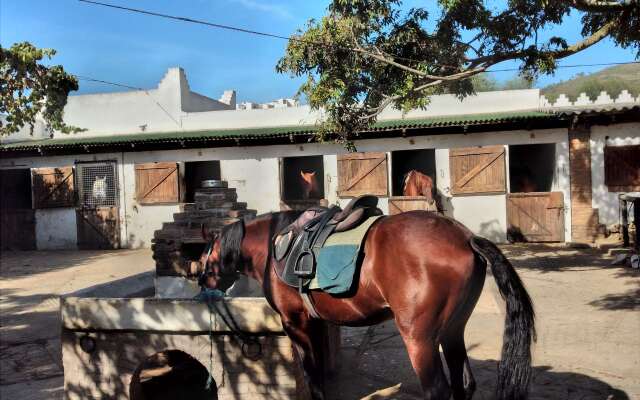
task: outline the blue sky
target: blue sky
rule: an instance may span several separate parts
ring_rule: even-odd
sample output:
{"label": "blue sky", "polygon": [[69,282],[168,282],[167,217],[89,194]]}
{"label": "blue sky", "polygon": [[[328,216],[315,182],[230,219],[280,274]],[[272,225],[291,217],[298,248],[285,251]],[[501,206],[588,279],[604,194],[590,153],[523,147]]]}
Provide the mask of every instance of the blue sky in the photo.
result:
{"label": "blue sky", "polygon": [[[301,80],[275,73],[274,67],[284,50],[286,41],[267,38],[130,13],[89,5],[73,0],[0,0],[0,44],[7,47],[16,42],[28,40],[39,47],[55,48],[58,52],[53,63],[62,64],[70,73],[146,88],[154,88],[168,67],[180,65],[186,71],[192,90],[217,99],[225,89],[237,89],[239,100],[263,102],[282,97],[291,97],[297,90]],[[106,0],[105,2],[268,32],[286,36],[290,35],[310,18],[322,17],[329,0],[199,0],[181,1],[159,0]],[[563,64],[580,64],[629,61],[634,59],[634,51],[616,48],[610,41],[606,40],[587,50],[564,60]],[[604,67],[560,69],[555,76],[544,77],[538,82],[540,86],[566,79],[579,72],[593,72]],[[558,30],[570,40],[579,39],[579,18],[575,14]],[[105,85],[81,81],[80,93],[89,93],[122,90]],[[493,74],[500,81],[514,76],[512,72]],[[422,1],[410,0],[405,2],[407,6],[426,4]],[[516,64],[505,63],[495,68],[511,68]]]}

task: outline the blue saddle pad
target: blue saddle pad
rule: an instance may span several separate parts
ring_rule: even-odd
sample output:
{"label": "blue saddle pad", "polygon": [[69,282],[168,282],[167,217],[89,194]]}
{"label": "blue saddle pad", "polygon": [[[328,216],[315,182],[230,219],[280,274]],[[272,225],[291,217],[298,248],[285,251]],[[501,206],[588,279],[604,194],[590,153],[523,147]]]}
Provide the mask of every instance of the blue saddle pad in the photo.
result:
{"label": "blue saddle pad", "polygon": [[358,258],[363,240],[370,227],[380,216],[371,217],[354,229],[345,232],[335,233],[328,238],[323,247],[315,251],[316,261],[316,275],[310,285],[310,289],[319,289],[328,293],[335,294],[341,294],[347,292],[352,288],[354,279],[356,272]]}

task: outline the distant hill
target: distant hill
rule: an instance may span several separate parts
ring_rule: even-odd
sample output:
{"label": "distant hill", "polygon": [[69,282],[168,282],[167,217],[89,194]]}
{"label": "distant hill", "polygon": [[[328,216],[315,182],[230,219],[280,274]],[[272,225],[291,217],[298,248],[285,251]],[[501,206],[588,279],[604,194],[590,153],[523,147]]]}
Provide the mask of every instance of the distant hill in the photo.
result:
{"label": "distant hill", "polygon": [[634,96],[640,95],[640,64],[627,64],[607,68],[592,74],[579,74],[569,80],[550,85],[541,89],[542,94],[551,102],[555,101],[559,94],[566,94],[571,100],[575,100],[579,96],[581,92],[585,92],[594,101],[601,91],[606,91],[614,100],[622,90],[626,89]]}

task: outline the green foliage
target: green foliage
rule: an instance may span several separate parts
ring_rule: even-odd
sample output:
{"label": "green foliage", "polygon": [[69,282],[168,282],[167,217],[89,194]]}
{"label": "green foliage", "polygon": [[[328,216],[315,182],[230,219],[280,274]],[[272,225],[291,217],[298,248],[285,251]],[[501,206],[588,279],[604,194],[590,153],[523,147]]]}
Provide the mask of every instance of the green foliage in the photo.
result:
{"label": "green foliage", "polygon": [[535,84],[535,80],[526,78],[522,76],[517,76],[504,82],[501,86],[501,90],[512,90],[525,89],[529,89],[533,88]]}
{"label": "green foliage", "polygon": [[499,85],[496,79],[491,76],[487,74],[479,74],[470,78],[473,88],[474,92],[484,92],[500,90]]}
{"label": "green foliage", "polygon": [[[278,72],[308,78],[299,90],[299,95],[305,95],[313,109],[325,109],[322,139],[333,138],[347,144],[357,137],[357,132],[371,125],[383,109],[390,105],[404,111],[428,107],[430,95],[449,92],[463,98],[477,90],[494,88],[491,78],[473,76],[502,61],[515,60],[520,63],[521,78],[506,83],[507,88],[530,88],[538,75],[553,73],[560,59],[580,51],[609,36],[620,46],[640,49],[640,16],[638,3],[605,3],[592,0],[551,1],[543,0],[512,0],[505,2],[470,0],[438,0],[439,11],[432,16],[425,8],[402,9],[401,0],[333,0],[325,16],[318,20],[312,20],[290,40],[286,52],[276,66]],[[575,9],[583,11],[583,40],[570,45],[564,37],[553,37],[545,41],[539,40],[538,33],[558,25]]]}
{"label": "green foliage", "polygon": [[36,117],[41,117],[46,123],[48,128],[67,133],[82,131],[80,128],[66,125],[63,121],[63,111],[69,92],[78,90],[78,83],[75,77],[66,73],[61,65],[47,67],[41,64],[42,59],[50,59],[57,53],[52,49],[39,49],[27,42],[13,44],[9,49],[0,48],[0,116],[5,117],[0,119],[0,135],[4,136],[16,132],[25,125],[29,125],[33,134]]}
{"label": "green foliage", "polygon": [[560,94],[566,94],[571,100],[575,100],[583,91],[594,101],[601,91],[605,91],[613,98],[617,97],[621,91],[626,89],[634,96],[640,96],[640,64],[628,64],[607,68],[595,73],[587,75],[580,73],[573,78],[569,80],[548,86],[542,89],[542,93],[546,96],[549,101],[554,102]]}

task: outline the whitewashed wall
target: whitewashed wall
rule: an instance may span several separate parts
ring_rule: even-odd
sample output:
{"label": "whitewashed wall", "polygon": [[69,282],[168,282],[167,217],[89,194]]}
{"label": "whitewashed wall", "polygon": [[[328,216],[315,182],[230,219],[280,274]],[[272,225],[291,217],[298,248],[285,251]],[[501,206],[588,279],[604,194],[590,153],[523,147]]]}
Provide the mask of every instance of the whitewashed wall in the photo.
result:
{"label": "whitewashed wall", "polygon": [[40,209],[35,211],[36,229],[36,248],[41,250],[66,249],[75,249],[77,246],[77,240],[76,217],[75,209],[71,208],[54,208],[52,209]]}
{"label": "whitewashed wall", "polygon": [[248,208],[255,209],[261,214],[262,213],[280,210],[280,191],[279,168],[279,160],[275,158],[264,158],[262,159],[226,160],[221,161],[220,166],[222,179],[228,181],[230,187],[235,187],[238,194],[238,201],[244,202],[248,202]]}
{"label": "whitewashed wall", "polygon": [[592,207],[598,209],[599,218],[599,222],[608,226],[619,223],[619,207],[618,192],[609,192],[607,187],[604,182],[604,145],[611,146],[640,145],[640,123],[628,123],[622,124],[603,126],[593,126],[591,129],[591,136],[590,147],[591,151],[592,201]]}
{"label": "whitewashed wall", "polygon": [[[117,159],[120,184],[121,246],[126,247],[149,247],[154,231],[160,228],[163,222],[172,221],[173,214],[179,210],[178,205],[139,205],[135,199],[135,163],[220,160],[222,178],[237,189],[239,201],[247,202],[249,207],[255,209],[260,213],[279,210],[280,204],[279,158],[291,156],[324,155],[325,183],[325,194],[330,203],[346,204],[350,199],[339,199],[337,195],[337,154],[344,153],[345,149],[336,144],[315,144],[260,147],[238,147],[210,149],[192,149],[129,153],[29,158],[0,161],[0,167],[11,166],[31,167],[72,165],[75,160],[96,160]],[[435,148],[438,189],[445,195],[444,203],[449,215],[459,220],[475,232],[500,242],[506,241],[506,195],[450,196],[448,148],[478,145],[556,143],[557,153],[556,157],[557,171],[552,188],[565,192],[565,218],[566,240],[570,240],[570,206],[568,168],[567,133],[566,129],[549,130],[475,133],[471,135],[447,135],[360,141],[356,143],[359,151],[387,151]],[[75,232],[75,217],[66,223],[65,229]],[[388,197],[382,197],[380,205],[384,212],[388,212]]]}

